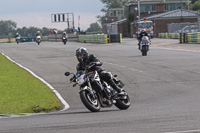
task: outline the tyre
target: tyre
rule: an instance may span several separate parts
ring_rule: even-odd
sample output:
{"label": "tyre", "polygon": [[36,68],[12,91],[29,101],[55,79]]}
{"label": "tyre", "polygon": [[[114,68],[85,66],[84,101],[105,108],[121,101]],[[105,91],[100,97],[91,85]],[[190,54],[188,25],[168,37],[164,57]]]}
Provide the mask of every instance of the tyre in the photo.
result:
{"label": "tyre", "polygon": [[[121,110],[125,110],[129,108],[131,103],[130,104],[130,100],[128,94],[127,95],[121,96],[118,97],[120,98],[116,100],[115,106]],[[124,92],[125,92],[125,91],[124,90]]]}
{"label": "tyre", "polygon": [[99,111],[101,107],[100,106],[99,100],[96,98],[94,100],[93,96],[88,92],[90,91],[85,90],[80,92],[80,97],[83,104],[84,104],[86,108],[92,112],[98,112]]}
{"label": "tyre", "polygon": [[147,56],[147,46],[143,46],[142,49],[142,56]]}

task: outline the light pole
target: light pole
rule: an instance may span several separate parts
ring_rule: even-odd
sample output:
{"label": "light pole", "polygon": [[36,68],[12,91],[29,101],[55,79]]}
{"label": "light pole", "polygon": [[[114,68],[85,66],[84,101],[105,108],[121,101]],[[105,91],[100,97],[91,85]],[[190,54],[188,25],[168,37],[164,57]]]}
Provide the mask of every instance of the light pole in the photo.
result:
{"label": "light pole", "polygon": [[138,9],[137,7],[138,11],[138,19],[140,19],[140,0],[138,0]]}

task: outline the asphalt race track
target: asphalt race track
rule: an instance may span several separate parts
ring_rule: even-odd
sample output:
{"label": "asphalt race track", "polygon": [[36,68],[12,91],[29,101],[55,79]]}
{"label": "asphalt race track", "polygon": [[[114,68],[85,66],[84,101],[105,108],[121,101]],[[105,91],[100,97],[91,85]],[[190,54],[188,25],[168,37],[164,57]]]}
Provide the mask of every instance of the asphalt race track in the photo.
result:
{"label": "asphalt race track", "polygon": [[[35,43],[5,44],[0,44],[0,52],[4,53],[12,59],[33,71],[37,75],[44,79],[56,89],[71,107],[67,110],[62,112],[54,112],[47,114],[9,118],[0,118],[0,133],[166,133],[170,132],[179,133],[196,133],[200,132],[200,60],[200,44],[178,44],[178,40],[156,39],[152,39],[152,44],[147,56],[143,57],[138,49],[136,40],[132,38],[122,40],[124,43],[102,44],[89,44],[85,43],[69,42],[65,45],[60,42],[42,42],[39,46]],[[66,71],[75,72],[77,61],[75,55],[75,50],[80,47],[86,47],[90,53],[95,54],[103,63],[104,69],[118,75],[118,78],[122,80],[125,84],[125,88],[129,95],[131,100],[131,105],[129,109],[121,111],[115,107],[107,108],[103,108],[99,113],[92,113],[86,109],[80,100],[78,92],[79,92],[78,86],[74,88],[69,83],[69,77],[65,77],[64,74]]]}

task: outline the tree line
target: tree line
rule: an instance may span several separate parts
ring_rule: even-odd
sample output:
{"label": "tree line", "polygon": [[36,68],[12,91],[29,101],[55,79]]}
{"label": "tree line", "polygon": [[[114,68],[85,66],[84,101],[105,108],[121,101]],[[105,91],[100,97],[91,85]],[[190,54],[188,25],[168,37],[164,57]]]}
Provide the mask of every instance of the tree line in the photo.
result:
{"label": "tree line", "polygon": [[[40,31],[43,36],[49,36],[47,35],[51,34],[51,30],[56,30],[58,34],[59,33],[63,33],[64,31],[68,31],[67,29],[61,30],[54,29],[45,27],[41,28],[30,26],[32,27],[26,28],[28,27],[17,28],[17,23],[11,20],[1,20],[0,23],[0,38],[3,37],[8,37],[6,36],[14,37],[18,32],[21,36],[30,37],[34,37],[38,30],[39,31]],[[92,32],[101,31],[101,27],[96,21],[95,23],[91,23],[89,28],[85,31],[88,32]]]}
{"label": "tree line", "polygon": [[26,28],[28,27],[17,28],[17,23],[11,20],[1,20],[0,23],[0,36],[4,37],[9,35],[9,36],[13,37],[17,34],[15,33],[19,33],[22,36],[30,37],[34,37],[37,31],[40,31],[44,37],[45,36],[46,36],[50,34],[50,30],[52,30],[52,29],[44,27],[41,29],[42,28],[32,27]]}

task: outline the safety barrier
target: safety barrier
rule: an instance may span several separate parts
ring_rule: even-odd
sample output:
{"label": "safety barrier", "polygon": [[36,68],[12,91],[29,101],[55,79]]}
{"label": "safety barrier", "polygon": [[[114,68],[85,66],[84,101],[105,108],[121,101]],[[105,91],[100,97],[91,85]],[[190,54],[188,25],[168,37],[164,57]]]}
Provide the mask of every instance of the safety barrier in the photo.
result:
{"label": "safety barrier", "polygon": [[95,34],[97,35],[78,35],[78,40],[79,42],[90,43],[108,43],[108,39],[107,34],[104,35],[100,34],[102,35]]}
{"label": "safety barrier", "polygon": [[103,34],[87,35],[78,35],[78,40],[79,42],[92,43],[110,43],[117,42],[121,43],[122,41],[122,34],[120,33],[116,34],[109,34],[111,35],[104,34],[103,36]]}
{"label": "safety barrier", "polygon": [[161,38],[168,38],[168,33],[159,33],[158,37]]}
{"label": "safety barrier", "polygon": [[178,33],[168,33],[168,38],[173,39],[179,39],[180,38],[180,34]]}
{"label": "safety barrier", "polygon": [[178,33],[159,33],[159,36],[157,37],[162,38],[166,38],[175,39],[179,39],[180,38],[180,34]]}
{"label": "safety barrier", "polygon": [[162,38],[176,39],[180,39],[180,43],[199,43],[200,45],[200,32],[196,32],[198,33],[159,33],[159,36],[157,37]]}
{"label": "safety barrier", "polygon": [[200,32],[196,32],[198,33],[187,33],[186,36],[186,42],[189,43],[200,43]]}

